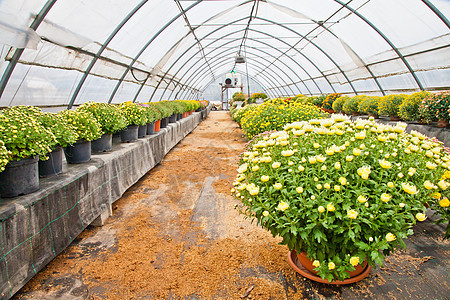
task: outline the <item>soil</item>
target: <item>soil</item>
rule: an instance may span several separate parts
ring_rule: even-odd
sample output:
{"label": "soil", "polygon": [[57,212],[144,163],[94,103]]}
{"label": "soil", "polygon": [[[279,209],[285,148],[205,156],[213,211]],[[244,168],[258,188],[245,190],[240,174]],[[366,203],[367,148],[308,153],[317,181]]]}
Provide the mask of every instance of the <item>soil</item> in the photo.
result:
{"label": "soil", "polygon": [[[171,151],[160,164],[148,173],[119,200],[114,203],[114,214],[102,228],[89,227],[62,253],[15,295],[16,299],[184,299],[347,299],[378,298],[377,291],[383,291],[383,299],[396,292],[396,287],[385,287],[390,267],[407,273],[420,271],[432,257],[418,255],[414,253],[399,253],[391,257],[383,269],[375,271],[366,279],[349,287],[337,287],[315,283],[305,279],[293,271],[287,261],[288,248],[279,244],[280,240],[250,221],[242,218],[234,208],[236,201],[229,195],[236,172],[237,162],[246,142],[237,124],[232,122],[227,112],[214,112]],[[414,266],[404,270],[404,265],[396,266],[400,262],[406,263],[406,256]]]}

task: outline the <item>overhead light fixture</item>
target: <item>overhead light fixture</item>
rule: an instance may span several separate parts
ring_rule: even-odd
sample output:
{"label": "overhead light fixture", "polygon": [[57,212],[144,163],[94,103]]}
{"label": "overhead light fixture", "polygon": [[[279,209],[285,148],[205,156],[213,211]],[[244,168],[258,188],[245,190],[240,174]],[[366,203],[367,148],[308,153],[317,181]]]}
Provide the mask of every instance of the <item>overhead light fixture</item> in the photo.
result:
{"label": "overhead light fixture", "polygon": [[235,59],[235,63],[244,63],[246,62],[244,57],[239,54],[238,53]]}

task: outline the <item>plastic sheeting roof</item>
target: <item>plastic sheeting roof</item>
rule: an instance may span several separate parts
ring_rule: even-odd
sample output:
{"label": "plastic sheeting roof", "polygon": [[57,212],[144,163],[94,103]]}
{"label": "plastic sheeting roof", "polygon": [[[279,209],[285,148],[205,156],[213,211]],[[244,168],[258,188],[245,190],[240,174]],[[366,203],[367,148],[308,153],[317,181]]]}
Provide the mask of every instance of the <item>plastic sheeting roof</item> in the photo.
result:
{"label": "plastic sheeting roof", "polygon": [[[220,83],[225,73],[234,71],[257,82],[271,97],[300,94],[311,95],[336,92],[351,94],[376,94],[450,89],[450,0],[196,0],[0,0],[0,75],[0,106],[25,104],[34,105],[60,105],[71,106],[91,100],[117,102],[130,100],[144,102],[150,100],[200,98],[208,85]],[[244,56],[247,63],[235,64],[236,55]]]}

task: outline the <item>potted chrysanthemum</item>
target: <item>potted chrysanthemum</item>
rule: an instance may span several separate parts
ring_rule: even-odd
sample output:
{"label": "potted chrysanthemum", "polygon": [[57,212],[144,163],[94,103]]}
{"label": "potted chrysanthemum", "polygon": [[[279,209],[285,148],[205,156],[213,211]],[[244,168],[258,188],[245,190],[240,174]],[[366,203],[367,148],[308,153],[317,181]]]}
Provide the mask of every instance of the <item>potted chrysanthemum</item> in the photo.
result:
{"label": "potted chrysanthemum", "polygon": [[130,142],[138,140],[138,134],[139,126],[147,124],[147,117],[146,108],[138,104],[130,102],[124,102],[119,105],[119,107],[125,117],[127,124],[127,128],[120,132],[121,140],[123,142]]}
{"label": "potted chrysanthemum", "polygon": [[106,103],[90,102],[86,102],[77,108],[77,111],[83,111],[90,112],[99,123],[101,126],[102,134],[100,138],[96,139],[91,142],[91,149],[93,153],[104,152],[112,150],[112,135],[117,132],[124,129],[127,125],[125,117],[120,109],[115,105]]}
{"label": "potted chrysanthemum", "polygon": [[47,154],[52,150],[51,146],[55,141],[55,137],[52,132],[45,128],[39,120],[40,110],[31,106],[15,106],[4,109],[0,114],[0,135],[5,147],[8,152],[4,153],[2,161],[7,159],[8,163],[0,174],[0,197],[15,197],[19,195],[31,193],[39,189],[38,161],[40,156],[45,159]]}
{"label": "potted chrysanthemum", "polygon": [[78,135],[78,141],[73,144],[69,144],[64,150],[66,161],[71,164],[76,164],[89,161],[91,157],[91,141],[95,140],[101,137],[102,132],[100,124],[91,112],[80,110],[65,110],[60,112],[60,116],[66,120],[68,124],[71,124],[75,128]]}
{"label": "potted chrysanthemum", "polygon": [[[356,276],[360,279],[368,275],[371,266],[382,265],[385,256],[398,247],[404,247],[403,239],[413,233],[412,227],[417,220],[422,221],[426,219],[424,203],[432,199],[431,194],[438,192],[441,199],[448,198],[449,185],[450,155],[444,152],[443,147],[418,133],[409,134],[405,133],[406,124],[402,123],[392,126],[375,123],[372,119],[352,122],[341,115],[333,115],[331,119],[313,120],[287,124],[284,130],[257,136],[249,144],[242,157],[232,192],[241,204],[237,206],[240,213],[257,221],[275,236],[280,236],[291,251],[289,257],[291,265],[304,275],[313,279],[342,284],[352,282],[350,273],[359,268],[362,273]],[[299,259],[307,258],[312,272],[298,268]]]}

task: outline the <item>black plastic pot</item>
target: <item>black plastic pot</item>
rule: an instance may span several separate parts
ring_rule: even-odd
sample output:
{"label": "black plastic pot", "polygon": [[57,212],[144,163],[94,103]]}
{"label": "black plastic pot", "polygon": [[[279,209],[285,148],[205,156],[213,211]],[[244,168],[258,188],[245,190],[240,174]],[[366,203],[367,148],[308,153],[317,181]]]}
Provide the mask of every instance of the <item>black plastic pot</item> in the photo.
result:
{"label": "black plastic pot", "polygon": [[182,114],[177,114],[177,121],[181,120],[182,118]]}
{"label": "black plastic pot", "polygon": [[0,172],[0,197],[5,198],[16,197],[16,196],[29,194],[39,190],[38,156],[37,155],[32,158],[25,158],[18,161],[12,161],[7,164],[5,170],[2,172]]}
{"label": "black plastic pot", "polygon": [[38,166],[39,170],[39,176],[42,177],[57,175],[62,173],[62,159],[63,151],[62,147],[58,146],[53,150],[53,151],[48,154],[48,160],[44,161],[39,160]]}
{"label": "black plastic pot", "polygon": [[64,151],[67,163],[72,164],[77,164],[86,162],[90,160],[91,156],[91,143],[90,141],[86,141],[82,139],[82,140],[77,141],[74,145],[70,145],[64,148]]}
{"label": "black plastic pot", "polygon": [[104,152],[111,151],[112,147],[112,134],[103,134],[100,138],[91,142],[91,149],[92,153],[99,153]]}
{"label": "black plastic pot", "polygon": [[147,130],[147,125],[140,125],[138,129],[138,138],[144,138],[146,136]]}
{"label": "black plastic pot", "polygon": [[147,125],[147,130],[146,134],[149,135],[155,134],[155,122],[153,122],[148,124]]}
{"label": "black plastic pot", "polygon": [[128,125],[126,129],[122,130],[120,133],[121,138],[121,142],[132,142],[137,140],[138,138],[138,130],[139,126],[137,125]]}
{"label": "black plastic pot", "polygon": [[168,124],[169,120],[168,116],[167,118],[165,118],[161,119],[161,123],[160,128],[166,128]]}
{"label": "black plastic pot", "polygon": [[169,123],[175,123],[177,120],[177,116],[178,115],[174,114],[173,115],[169,117]]}

